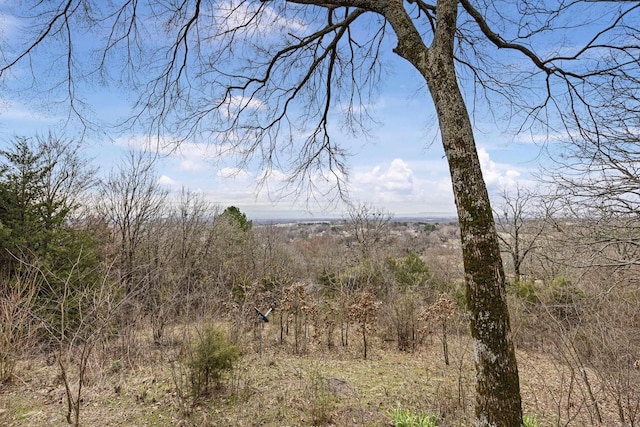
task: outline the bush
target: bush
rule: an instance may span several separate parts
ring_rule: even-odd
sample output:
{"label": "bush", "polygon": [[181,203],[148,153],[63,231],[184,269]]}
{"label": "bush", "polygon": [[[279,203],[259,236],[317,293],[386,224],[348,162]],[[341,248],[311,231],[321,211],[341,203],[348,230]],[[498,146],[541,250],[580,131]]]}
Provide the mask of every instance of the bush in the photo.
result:
{"label": "bush", "polygon": [[309,379],[309,384],[307,390],[309,401],[309,410],[314,426],[328,425],[332,423],[333,412],[336,406],[338,399],[327,378],[323,377],[318,371],[313,371]]}
{"label": "bush", "polygon": [[532,279],[524,280],[515,279],[511,285],[508,289],[517,297],[521,300],[527,303],[534,305],[539,304],[540,300],[538,296],[538,290],[536,289],[535,280]]}
{"label": "bush", "polygon": [[389,313],[389,316],[396,333],[397,345],[398,350],[403,351],[414,351],[416,348],[417,333],[419,328],[418,321],[418,313],[420,309],[421,298],[417,291],[409,291],[393,298],[386,308]]}
{"label": "bush", "polygon": [[190,358],[187,363],[191,388],[191,395],[195,399],[207,394],[211,391],[211,386],[219,387],[224,372],[232,370],[235,363],[239,357],[239,351],[237,347],[231,343],[228,337],[222,332],[212,327],[207,327],[203,333],[199,334],[198,339],[192,351]]}
{"label": "bush", "polygon": [[571,279],[565,276],[559,276],[554,278],[547,292],[548,294],[548,303],[557,319],[569,322],[570,324],[574,323],[580,318],[585,300],[586,296]]}
{"label": "bush", "polygon": [[423,259],[416,253],[412,251],[404,258],[398,260],[394,259],[389,259],[387,263],[394,275],[398,285],[403,292],[409,289],[419,289],[423,291],[428,291],[427,285],[432,279],[432,274]]}
{"label": "bush", "polygon": [[17,359],[29,348],[29,344],[33,334],[32,311],[35,299],[35,287],[32,282],[18,280],[0,282],[0,384],[12,379],[13,374]]}

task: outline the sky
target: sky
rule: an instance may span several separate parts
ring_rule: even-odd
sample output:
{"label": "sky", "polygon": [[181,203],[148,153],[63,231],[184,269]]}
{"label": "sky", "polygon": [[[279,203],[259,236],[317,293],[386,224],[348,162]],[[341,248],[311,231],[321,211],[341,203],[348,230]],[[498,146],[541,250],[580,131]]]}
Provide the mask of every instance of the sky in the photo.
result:
{"label": "sky", "polygon": [[[421,78],[410,66],[397,59],[387,63],[388,76],[381,85],[370,109],[377,122],[370,124],[368,136],[348,134],[336,126],[334,132],[336,140],[349,151],[348,162],[349,170],[347,192],[353,204],[366,204],[390,213],[395,217],[454,217],[455,211],[448,168],[439,139],[433,106]],[[239,169],[232,158],[219,158],[207,142],[196,137],[184,142],[176,149],[158,149],[159,157],[156,167],[159,183],[176,194],[185,189],[201,193],[209,200],[223,207],[235,205],[251,219],[318,219],[343,216],[348,208],[345,203],[317,194],[317,200],[280,192],[286,177],[276,170],[263,186],[258,184],[263,172],[258,168]],[[537,185],[531,176],[539,167],[541,147],[502,130],[501,126],[483,120],[481,114],[475,129],[479,157],[490,194],[496,198],[503,190]],[[67,122],[68,110],[62,107],[43,108],[34,98],[35,88],[27,87],[11,96],[0,95],[0,147],[5,148],[15,135],[29,137],[50,132],[69,138],[79,137],[80,130]],[[103,134],[95,132],[84,135],[86,156],[91,157],[104,176],[123,159],[128,150],[139,150],[145,146],[146,136],[134,132],[110,135],[106,130]],[[93,115],[107,121],[115,121],[128,111],[131,99],[125,94],[106,87],[83,92]],[[10,38],[16,18],[2,14],[4,37]],[[18,83],[6,82],[10,89],[18,87]]]}

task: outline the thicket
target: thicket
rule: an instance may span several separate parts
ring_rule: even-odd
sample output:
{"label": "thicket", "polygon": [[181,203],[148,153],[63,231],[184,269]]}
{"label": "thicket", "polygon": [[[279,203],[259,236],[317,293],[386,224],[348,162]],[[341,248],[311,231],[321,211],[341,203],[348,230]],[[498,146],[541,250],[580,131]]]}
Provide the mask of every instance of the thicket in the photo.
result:
{"label": "thicket", "polygon": [[[167,329],[213,322],[228,325],[229,340],[214,329],[206,329],[183,350],[182,361],[191,398],[205,396],[243,352],[258,352],[256,307],[263,312],[272,308],[268,324],[278,330],[278,341],[264,344],[295,354],[351,348],[365,359],[382,347],[411,352],[440,340],[445,365],[450,365],[449,342],[453,334],[466,334],[464,284],[456,224],[395,223],[389,214],[369,207],[357,207],[340,223],[282,227],[253,223],[236,207],[221,208],[186,190],[174,197],[159,186],[151,159],[134,152],[102,180],[80,158],[75,144],[49,136],[31,140],[20,138],[0,156],[0,382],[11,382],[18,360],[36,355],[54,360],[67,390],[69,423],[79,425],[82,394],[90,358],[98,347],[109,361],[118,361],[119,370],[135,366],[145,327],[152,331],[150,338],[156,346],[173,346]],[[638,251],[632,240],[620,242],[619,236],[634,230],[616,229],[619,243],[594,247],[582,223],[567,221],[541,233],[539,219],[520,229],[519,239],[536,239],[535,245],[521,242],[521,247],[531,248],[526,257],[514,257],[505,243],[505,264],[518,260],[518,274],[510,275],[508,288],[514,336],[518,348],[551,355],[567,380],[566,387],[555,391],[556,413],[547,415],[567,425],[584,413],[597,424],[605,406],[614,406],[619,422],[631,426],[640,422],[640,331],[640,296],[634,262],[612,264],[609,260],[622,254],[632,261]],[[511,242],[505,228],[505,242]]]}

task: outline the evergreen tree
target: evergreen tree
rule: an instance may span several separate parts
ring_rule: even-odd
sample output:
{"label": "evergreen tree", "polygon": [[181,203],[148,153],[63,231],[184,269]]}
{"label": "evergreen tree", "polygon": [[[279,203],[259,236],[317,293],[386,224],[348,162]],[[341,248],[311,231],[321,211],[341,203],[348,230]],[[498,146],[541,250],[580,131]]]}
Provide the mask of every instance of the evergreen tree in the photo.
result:
{"label": "evergreen tree", "polygon": [[55,289],[63,281],[76,280],[95,270],[98,260],[96,246],[89,233],[71,225],[70,215],[79,206],[76,201],[81,193],[92,184],[94,172],[79,155],[75,144],[50,135],[46,137],[37,137],[33,139],[18,136],[7,149],[0,151],[0,273],[10,277],[18,274],[21,264],[37,266],[44,274],[48,284],[39,294],[55,293]]}
{"label": "evergreen tree", "polygon": [[229,206],[223,211],[222,216],[228,219],[231,224],[244,233],[248,232],[252,227],[252,221],[248,220],[245,214],[240,211],[237,207],[233,206]]}
{"label": "evergreen tree", "polygon": [[7,150],[0,151],[2,158],[2,165],[0,169],[0,221],[2,228],[0,235],[0,246],[2,250],[2,270],[11,270],[15,257],[21,258],[27,261],[32,260],[47,240],[45,233],[47,226],[51,227],[58,219],[51,215],[49,221],[45,221],[41,214],[45,210],[44,201],[44,180],[49,168],[33,150],[26,138],[17,138],[13,146]]}

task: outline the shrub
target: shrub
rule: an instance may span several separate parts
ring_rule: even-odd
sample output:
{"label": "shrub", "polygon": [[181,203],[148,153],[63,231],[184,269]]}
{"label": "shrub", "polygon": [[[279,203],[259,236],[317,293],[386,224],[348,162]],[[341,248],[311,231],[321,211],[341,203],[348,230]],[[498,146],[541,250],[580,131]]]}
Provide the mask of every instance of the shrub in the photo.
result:
{"label": "shrub", "polygon": [[187,363],[192,397],[196,399],[210,392],[212,386],[219,386],[221,381],[222,375],[225,371],[230,371],[239,357],[239,351],[237,347],[231,343],[228,337],[222,332],[212,327],[207,327],[204,332],[199,334],[198,339],[192,351],[190,358]]}
{"label": "shrub", "polygon": [[432,278],[432,274],[423,259],[416,253],[412,251],[405,258],[397,260],[395,259],[390,259],[387,261],[388,265],[394,274],[397,283],[401,290],[405,291],[412,288],[416,289],[420,289],[424,291],[426,286]]}
{"label": "shrub", "polygon": [[312,372],[307,390],[309,401],[309,410],[314,426],[328,425],[332,423],[333,413],[338,400],[336,395],[330,384],[330,381],[318,372]]}
{"label": "shrub", "polygon": [[551,308],[553,313],[558,319],[572,323],[576,322],[580,317],[585,299],[585,295],[571,279],[565,276],[559,276],[554,278],[548,290],[548,304]]}
{"label": "shrub", "polygon": [[538,290],[536,289],[535,280],[532,279],[524,280],[515,279],[511,285],[508,289],[516,296],[523,301],[527,303],[535,305],[540,303],[540,300],[538,296]]}
{"label": "shrub", "polygon": [[35,287],[32,282],[17,280],[0,283],[0,383],[11,380],[17,360],[29,347],[29,343],[32,337],[32,311],[35,299]]}
{"label": "shrub", "polygon": [[354,299],[354,303],[349,306],[348,313],[349,318],[357,323],[363,338],[363,355],[366,360],[367,356],[368,340],[367,338],[369,332],[374,331],[379,310],[382,304],[381,302],[376,300],[375,296],[371,293],[367,292],[359,292]]}
{"label": "shrub", "polygon": [[417,333],[419,328],[418,312],[420,308],[421,298],[417,291],[409,291],[393,298],[386,308],[389,313],[389,317],[396,333],[397,345],[398,350],[403,351],[414,351],[416,348]]}

